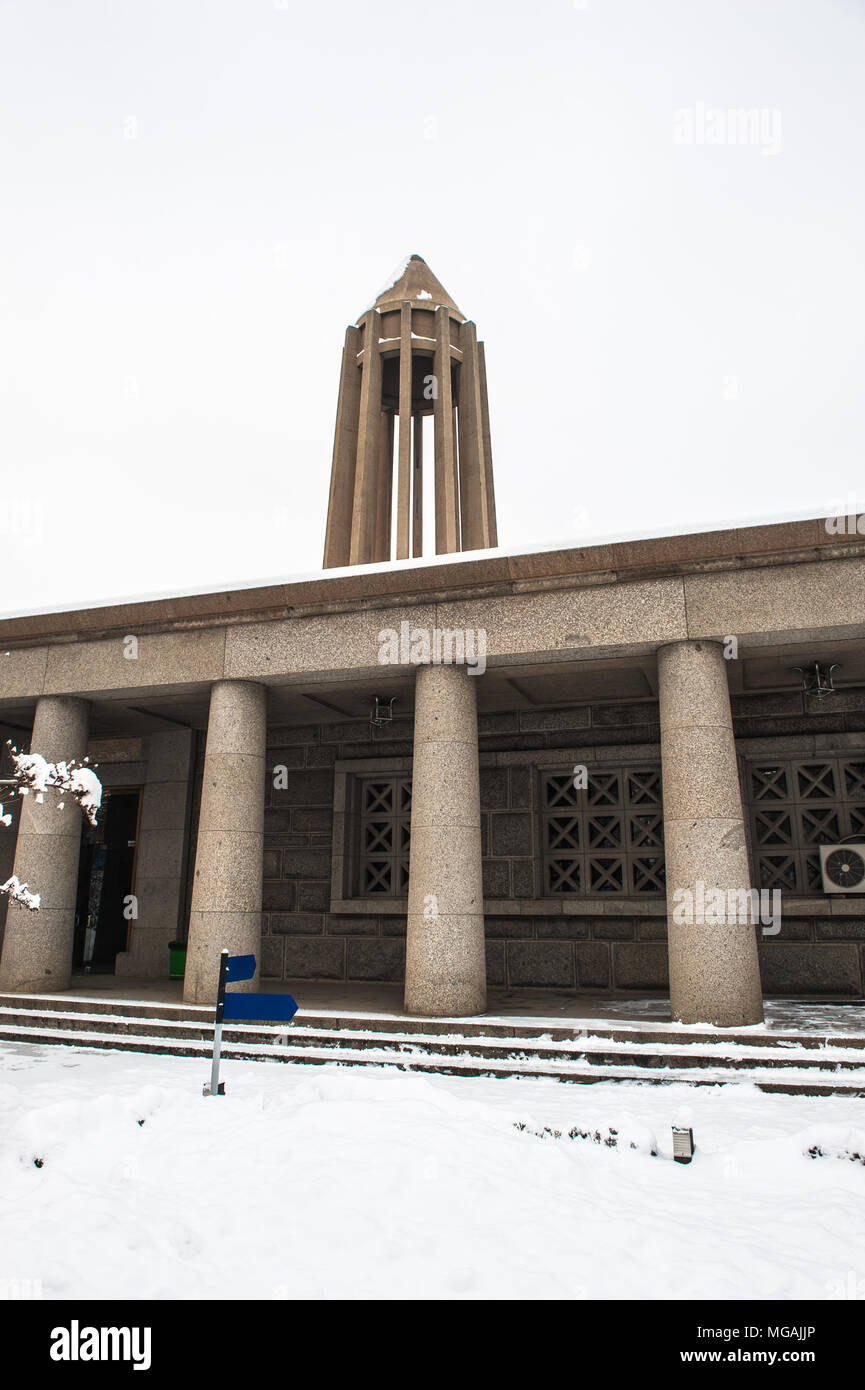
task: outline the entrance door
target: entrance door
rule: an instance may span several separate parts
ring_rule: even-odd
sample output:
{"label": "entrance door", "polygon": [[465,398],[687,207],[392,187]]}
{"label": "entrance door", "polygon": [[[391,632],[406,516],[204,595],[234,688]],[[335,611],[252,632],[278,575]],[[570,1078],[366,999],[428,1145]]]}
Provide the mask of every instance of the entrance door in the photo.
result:
{"label": "entrance door", "polygon": [[73,961],[73,969],[112,974],[117,953],[126,949],[130,921],[124,914],[128,897],[132,894],[140,797],[140,790],[112,790],[105,793],[97,827],[84,823],[80,853]]}

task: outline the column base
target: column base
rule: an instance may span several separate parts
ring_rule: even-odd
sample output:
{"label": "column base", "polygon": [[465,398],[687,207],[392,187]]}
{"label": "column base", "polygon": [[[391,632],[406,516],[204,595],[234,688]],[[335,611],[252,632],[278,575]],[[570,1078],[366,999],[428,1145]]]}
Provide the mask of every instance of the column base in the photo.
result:
{"label": "column base", "polygon": [[413,921],[410,915],[406,963],[405,1010],[412,1015],[432,1017],[469,1016],[483,1014],[487,1008],[484,930],[483,918],[475,915],[423,918]]}
{"label": "column base", "polygon": [[11,902],[8,907],[3,955],[0,967],[0,992],[16,993],[51,994],[67,990],[71,983],[71,962],[74,922],[72,914],[66,910],[53,911],[44,907],[33,913]]}
{"label": "column base", "polygon": [[405,1013],[415,1017],[441,1018],[458,1017],[471,1017],[485,1014],[487,1005],[485,988],[479,989],[470,985],[448,987],[424,985],[411,990],[407,989],[405,996]]}

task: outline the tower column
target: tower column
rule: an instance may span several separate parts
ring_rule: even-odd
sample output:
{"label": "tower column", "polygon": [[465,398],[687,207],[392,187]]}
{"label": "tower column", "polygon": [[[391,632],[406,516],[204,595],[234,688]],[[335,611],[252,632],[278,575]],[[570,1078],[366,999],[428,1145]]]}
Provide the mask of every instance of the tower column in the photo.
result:
{"label": "tower column", "polygon": [[401,307],[401,325],[399,368],[399,412],[397,487],[397,533],[396,559],[404,559],[410,557],[411,485],[412,464],[411,455],[412,369],[411,302],[404,302]]}
{"label": "tower column", "polygon": [[[662,647],[658,654],[671,1013],[674,1019],[687,1023],[704,1022],[728,1028],[762,1021],[763,1013],[755,927],[737,920],[737,910],[729,911],[729,891],[745,892],[751,884],[725,662],[719,642],[683,641]],[[700,923],[699,904],[707,902],[711,890],[722,890],[725,908],[712,910],[710,919],[721,925]],[[690,891],[694,921],[676,921],[688,900],[684,890]]]}
{"label": "tower column", "polygon": [[[191,908],[184,1000],[189,1003],[208,1003],[216,1001],[220,952],[226,948],[233,954],[253,954],[260,957],[265,779],[266,694],[264,686],[249,681],[221,680],[212,686]],[[255,980],[237,987],[253,990]]]}
{"label": "tower column", "polygon": [[488,540],[484,543],[490,547],[498,546],[494,482],[493,476],[490,421],[484,343],[477,342],[477,355],[480,385],[480,395],[483,449],[484,493],[486,500],[487,514]]}
{"label": "tower column", "polygon": [[334,445],[323,568],[343,567],[349,564],[353,513],[360,399],[361,371],[356,360],[360,347],[361,334],[357,327],[349,327],[346,331],[342,360]]}
{"label": "tower column", "polygon": [[435,525],[437,553],[454,553],[460,549],[459,498],[454,423],[450,326],[450,310],[442,305],[436,312],[436,333],[434,359],[435,394],[434,399],[435,471]]}
{"label": "tower column", "polygon": [[464,666],[419,666],[416,681],[405,995],[405,1007],[409,1014],[436,1016],[477,1014],[486,1008],[486,987],[476,697],[476,679]]}
{"label": "tower column", "polygon": [[490,547],[489,522],[481,390],[481,377],[475,325],[467,321],[461,330],[462,363],[459,370],[459,459],[461,547],[464,551]]}
{"label": "tower column", "polygon": [[377,487],[380,468],[382,412],[382,361],[379,345],[381,314],[374,308],[367,317],[364,331],[353,517],[350,556],[350,565],[369,563],[374,561],[377,512]]}
{"label": "tower column", "polygon": [[[31,791],[22,801],[13,872],[20,882],[42,897],[38,913],[9,901],[0,969],[0,989],[15,992],[52,992],[69,988],[71,974],[82,813],[74,799],[49,788],[40,803]],[[37,702],[30,749],[50,762],[81,760],[86,756],[89,712],[88,702],[80,698],[43,696]]]}

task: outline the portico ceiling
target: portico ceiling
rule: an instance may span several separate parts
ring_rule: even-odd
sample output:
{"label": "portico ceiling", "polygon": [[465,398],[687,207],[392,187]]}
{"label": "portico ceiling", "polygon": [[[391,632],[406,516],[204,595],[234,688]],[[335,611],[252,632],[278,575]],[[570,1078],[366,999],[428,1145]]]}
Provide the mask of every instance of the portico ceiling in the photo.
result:
{"label": "portico ceiling", "polygon": [[[522,665],[510,668],[490,667],[477,682],[478,708],[481,713],[534,709],[564,709],[597,702],[639,702],[657,698],[656,660],[651,655],[638,658]],[[268,720],[271,725],[297,726],[368,718],[374,695],[396,696],[395,713],[397,718],[413,713],[415,670],[401,667],[384,667],[374,677],[360,677],[270,684],[268,688]],[[801,689],[801,679],[795,667],[817,661],[838,663],[834,676],[837,689],[865,685],[865,647],[824,642],[785,647],[766,655],[765,648],[727,663],[731,693],[795,692]],[[200,683],[183,689],[91,700],[91,729],[93,738],[139,736],[180,726],[207,729],[210,684]],[[7,705],[0,713],[0,720],[11,736],[31,729],[36,697]],[[831,696],[825,700],[825,712],[831,713]]]}

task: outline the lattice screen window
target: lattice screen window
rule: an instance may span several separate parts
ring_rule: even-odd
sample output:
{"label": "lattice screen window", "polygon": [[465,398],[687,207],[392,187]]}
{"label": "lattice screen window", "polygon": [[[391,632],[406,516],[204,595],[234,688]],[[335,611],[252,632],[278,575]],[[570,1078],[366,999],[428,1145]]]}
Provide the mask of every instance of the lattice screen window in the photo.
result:
{"label": "lattice screen window", "polygon": [[358,883],[360,896],[406,896],[408,890],[411,798],[411,778],[400,775],[378,775],[373,777],[358,779],[359,810],[359,826]]}
{"label": "lattice screen window", "polygon": [[837,757],[808,760],[764,760],[748,763],[748,795],[756,885],[762,888],[778,888],[796,896],[822,892],[818,846],[859,834],[865,841],[865,754],[850,758]]}
{"label": "lattice screen window", "polygon": [[586,789],[575,789],[572,771],[541,772],[542,838],[546,895],[575,894],[589,897],[604,894],[630,896],[664,894],[665,886],[660,764],[641,767],[618,767],[590,773]]}

